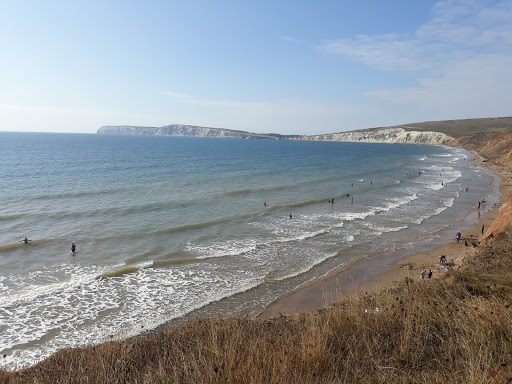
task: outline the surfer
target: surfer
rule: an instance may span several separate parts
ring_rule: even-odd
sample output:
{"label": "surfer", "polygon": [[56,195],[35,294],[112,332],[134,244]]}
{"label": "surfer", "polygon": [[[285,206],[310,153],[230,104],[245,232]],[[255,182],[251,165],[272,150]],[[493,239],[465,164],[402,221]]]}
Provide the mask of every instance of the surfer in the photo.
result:
{"label": "surfer", "polygon": [[77,246],[73,243],[72,242],[71,248],[71,252],[74,253],[75,253],[76,247]]}
{"label": "surfer", "polygon": [[292,219],[292,213],[290,213],[289,218]]}
{"label": "surfer", "polygon": [[30,240],[26,237],[22,240],[18,242],[24,242],[22,243],[28,244],[29,241],[33,241],[31,240]]}

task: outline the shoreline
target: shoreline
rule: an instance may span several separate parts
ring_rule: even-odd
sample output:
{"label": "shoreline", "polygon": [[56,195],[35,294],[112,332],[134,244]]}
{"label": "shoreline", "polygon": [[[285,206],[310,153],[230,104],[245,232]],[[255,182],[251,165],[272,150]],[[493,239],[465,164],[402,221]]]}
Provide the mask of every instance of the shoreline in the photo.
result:
{"label": "shoreline", "polygon": [[[283,315],[292,315],[304,312],[310,312],[318,310],[337,301],[344,296],[367,294],[390,289],[407,279],[415,281],[421,280],[421,271],[434,270],[432,278],[436,278],[448,270],[460,268],[465,257],[473,252],[474,248],[471,241],[481,241],[485,236],[487,231],[498,215],[499,207],[491,205],[486,211],[479,215],[476,223],[468,224],[461,230],[462,238],[458,244],[455,239],[456,228],[446,228],[441,236],[435,240],[435,247],[430,244],[420,244],[411,249],[401,249],[394,252],[379,254],[358,260],[349,265],[335,269],[323,277],[317,278],[272,302],[263,309],[251,316],[258,319],[266,319]],[[468,151],[475,157],[474,162],[488,169],[501,179],[499,187],[500,195],[500,204],[504,203],[512,191],[512,185],[507,178],[511,176],[509,172],[498,169],[492,164],[485,162],[482,156],[472,151]],[[446,265],[440,269],[440,255],[446,255]],[[484,234],[480,232],[484,224]],[[424,279],[428,279],[427,273]],[[467,240],[468,246],[464,245]]]}

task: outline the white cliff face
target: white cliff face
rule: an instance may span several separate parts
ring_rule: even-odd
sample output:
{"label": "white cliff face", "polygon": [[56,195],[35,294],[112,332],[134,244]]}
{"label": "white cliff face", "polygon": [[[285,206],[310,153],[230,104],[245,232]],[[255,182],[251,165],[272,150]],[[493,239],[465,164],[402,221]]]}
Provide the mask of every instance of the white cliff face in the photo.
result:
{"label": "white cliff face", "polygon": [[120,126],[103,126],[98,129],[97,134],[110,134],[133,135],[175,136],[198,137],[223,138],[252,139],[259,138],[276,139],[276,137],[261,137],[265,135],[252,134],[248,132],[230,130],[219,128],[212,128],[187,125],[174,124],[161,127]]}
{"label": "white cliff face", "polygon": [[134,135],[144,135],[167,136],[183,136],[206,137],[238,137],[230,131],[225,130],[185,125],[168,125],[170,126],[156,127],[124,126],[103,126],[96,132],[99,134],[111,134]]}
{"label": "white cliff face", "polygon": [[425,131],[407,131],[402,128],[383,128],[374,130],[360,131],[354,131],[320,135],[304,136],[293,138],[293,140],[316,141],[328,141],[351,142],[382,143],[436,145],[443,145],[448,144],[454,139],[444,133]]}
{"label": "white cliff face", "polygon": [[185,125],[174,124],[161,127],[119,126],[104,126],[98,129],[97,134],[143,135],[170,136],[204,137],[217,138],[258,139],[281,139],[311,141],[365,142],[368,143],[389,143],[435,145],[445,145],[450,143],[454,139],[444,133],[424,131],[407,131],[403,128],[399,127],[392,127],[358,131],[354,131],[308,136],[285,136],[274,134],[264,135],[218,128],[213,128]]}

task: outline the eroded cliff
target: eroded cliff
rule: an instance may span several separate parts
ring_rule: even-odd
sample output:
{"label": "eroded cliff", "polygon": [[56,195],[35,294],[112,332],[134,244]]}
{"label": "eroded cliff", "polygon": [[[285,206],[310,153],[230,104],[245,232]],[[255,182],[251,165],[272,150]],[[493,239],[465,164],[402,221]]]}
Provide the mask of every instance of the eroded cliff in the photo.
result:
{"label": "eroded cliff", "polygon": [[328,134],[305,136],[294,138],[294,140],[317,141],[359,142],[372,143],[405,144],[436,145],[445,145],[451,143],[453,138],[441,132],[421,131],[415,131],[409,130],[399,127],[382,128],[367,130],[352,131]]}

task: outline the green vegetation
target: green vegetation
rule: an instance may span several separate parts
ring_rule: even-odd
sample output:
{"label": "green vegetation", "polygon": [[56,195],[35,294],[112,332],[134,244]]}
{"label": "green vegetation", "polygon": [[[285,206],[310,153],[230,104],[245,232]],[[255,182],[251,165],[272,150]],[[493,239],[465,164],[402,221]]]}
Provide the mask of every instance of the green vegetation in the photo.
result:
{"label": "green vegetation", "polygon": [[486,134],[494,134],[512,131],[512,117],[502,117],[500,118],[489,118],[471,119],[453,120],[426,122],[409,124],[404,125],[403,128],[407,130],[432,131],[437,132],[441,132],[455,138],[466,136],[470,136]]}
{"label": "green vegetation", "polygon": [[467,136],[497,134],[507,132],[512,132],[512,117],[499,117],[497,118],[461,119],[459,120],[432,121],[428,122],[413,123],[386,127],[382,127],[358,130],[352,132],[378,130],[384,128],[402,128],[408,131],[428,131],[445,133],[447,135],[456,138]]}
{"label": "green vegetation", "polygon": [[334,305],[314,313],[264,320],[248,318],[198,319],[152,335],[83,348],[62,350],[36,366],[17,372],[0,372],[0,383],[317,383],[502,383],[512,381],[512,266],[510,254],[512,247],[512,228],[509,228],[467,261],[467,267],[444,274],[442,278],[420,281],[404,281],[400,287],[371,296],[349,297]]}

